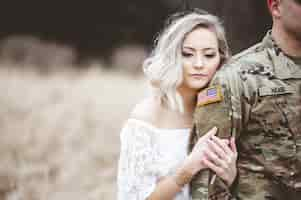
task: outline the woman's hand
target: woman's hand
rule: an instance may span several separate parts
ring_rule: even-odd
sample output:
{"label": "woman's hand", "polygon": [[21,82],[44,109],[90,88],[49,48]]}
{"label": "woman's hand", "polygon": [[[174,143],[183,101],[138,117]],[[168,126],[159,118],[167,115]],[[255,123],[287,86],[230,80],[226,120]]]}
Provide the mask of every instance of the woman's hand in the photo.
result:
{"label": "woman's hand", "polygon": [[216,175],[223,179],[227,184],[230,187],[233,182],[237,174],[237,168],[236,164],[237,158],[237,151],[235,143],[235,139],[233,136],[230,140],[230,147],[229,145],[229,141],[228,143],[221,139],[213,135],[210,140],[207,140],[209,148],[206,148],[204,152],[203,165],[209,168],[216,173]]}
{"label": "woman's hand", "polygon": [[194,146],[191,153],[188,156],[185,160],[183,165],[183,169],[190,172],[193,176],[203,169],[208,168],[208,166],[204,164],[205,150],[208,149],[209,149],[209,142],[210,138],[216,134],[218,128],[214,127],[203,136],[200,138],[199,138],[197,142]]}
{"label": "woman's hand", "polygon": [[185,160],[180,171],[187,174],[187,172],[193,176],[201,170],[210,168],[213,171],[226,182],[229,187],[232,184],[237,174],[237,169],[236,165],[237,157],[237,151],[234,138],[231,138],[230,143],[228,139],[221,139],[215,136],[218,128],[214,127],[203,136],[199,138],[197,142],[193,148],[192,151]]}

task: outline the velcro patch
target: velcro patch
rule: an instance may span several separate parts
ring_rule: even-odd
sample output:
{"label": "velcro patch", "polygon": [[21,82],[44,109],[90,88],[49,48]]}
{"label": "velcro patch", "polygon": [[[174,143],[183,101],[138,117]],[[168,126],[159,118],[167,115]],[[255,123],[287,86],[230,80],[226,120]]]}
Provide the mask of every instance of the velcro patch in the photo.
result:
{"label": "velcro patch", "polygon": [[198,94],[197,101],[197,106],[202,106],[213,103],[220,102],[224,99],[223,98],[221,87],[222,86],[218,85],[216,86],[210,87],[203,90]]}
{"label": "velcro patch", "polygon": [[281,86],[279,87],[263,87],[259,88],[259,96],[271,96],[276,95],[287,94],[294,93],[295,92],[293,88],[289,86]]}

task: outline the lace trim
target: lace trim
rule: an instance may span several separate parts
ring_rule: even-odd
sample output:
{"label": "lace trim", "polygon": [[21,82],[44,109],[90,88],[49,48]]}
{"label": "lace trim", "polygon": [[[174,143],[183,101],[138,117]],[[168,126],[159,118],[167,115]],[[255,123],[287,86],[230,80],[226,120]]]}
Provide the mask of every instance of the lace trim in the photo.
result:
{"label": "lace trim", "polygon": [[121,135],[121,150],[119,163],[118,178],[119,199],[132,199],[141,200],[146,198],[153,190],[157,181],[158,173],[157,175],[156,165],[159,155],[156,149],[155,145],[154,136],[154,132],[146,126],[140,126],[137,124],[129,121],[122,130]]}
{"label": "lace trim", "polygon": [[160,178],[174,173],[176,160],[169,160],[160,153],[157,140],[158,133],[161,133],[165,131],[173,131],[173,133],[178,130],[183,134],[182,130],[189,131],[186,129],[159,129],[144,121],[133,119],[129,119],[122,130],[120,136],[121,142],[120,157],[119,161],[117,182],[118,190],[118,199],[121,200],[129,199],[138,200],[143,200],[147,198],[155,188],[157,182]]}

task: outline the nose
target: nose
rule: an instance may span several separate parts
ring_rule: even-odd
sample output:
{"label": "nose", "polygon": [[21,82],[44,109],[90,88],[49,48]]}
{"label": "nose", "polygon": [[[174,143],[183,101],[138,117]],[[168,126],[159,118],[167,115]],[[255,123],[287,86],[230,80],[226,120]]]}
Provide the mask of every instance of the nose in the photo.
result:
{"label": "nose", "polygon": [[197,56],[195,59],[194,63],[194,67],[196,68],[200,68],[204,67],[204,60],[202,56]]}

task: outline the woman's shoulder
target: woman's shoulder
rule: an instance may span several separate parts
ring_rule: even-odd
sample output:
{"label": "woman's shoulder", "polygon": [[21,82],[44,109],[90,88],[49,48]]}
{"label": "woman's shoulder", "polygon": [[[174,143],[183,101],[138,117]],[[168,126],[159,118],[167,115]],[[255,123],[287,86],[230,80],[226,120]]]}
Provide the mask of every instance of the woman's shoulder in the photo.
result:
{"label": "woman's shoulder", "polygon": [[135,106],[130,115],[130,119],[133,119],[145,122],[151,124],[155,126],[158,124],[158,119],[160,118],[161,108],[160,101],[154,97],[149,97],[144,99]]}
{"label": "woman's shoulder", "polygon": [[156,111],[157,107],[155,99],[147,98],[138,103],[134,108],[131,113],[130,116],[125,123],[122,129],[121,134],[121,138],[122,140],[126,138],[128,138],[128,136],[131,136],[131,138],[140,137],[147,137],[153,135],[153,133],[157,133],[158,130],[156,120]]}

